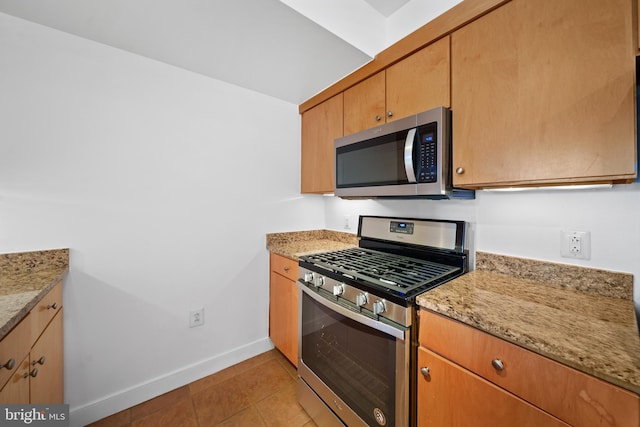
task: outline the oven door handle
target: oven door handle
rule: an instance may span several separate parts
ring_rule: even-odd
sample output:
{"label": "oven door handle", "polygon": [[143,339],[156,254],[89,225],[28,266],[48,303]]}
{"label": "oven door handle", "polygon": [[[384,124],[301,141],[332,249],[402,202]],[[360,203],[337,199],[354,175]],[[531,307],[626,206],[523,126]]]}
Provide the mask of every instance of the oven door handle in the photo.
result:
{"label": "oven door handle", "polygon": [[[317,302],[329,309],[334,311],[352,320],[404,341],[405,339],[407,328],[403,329],[400,329],[352,311],[337,304],[332,303],[317,293],[313,291],[299,281],[298,282],[298,286],[301,291],[305,293]],[[300,304],[302,300],[300,297]]]}

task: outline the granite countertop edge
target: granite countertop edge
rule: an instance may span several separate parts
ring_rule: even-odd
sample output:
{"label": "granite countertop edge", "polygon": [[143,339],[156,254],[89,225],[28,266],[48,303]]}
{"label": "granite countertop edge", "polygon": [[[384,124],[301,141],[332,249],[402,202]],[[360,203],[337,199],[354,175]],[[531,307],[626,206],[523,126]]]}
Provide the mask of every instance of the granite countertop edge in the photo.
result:
{"label": "granite countertop edge", "polygon": [[300,256],[329,251],[345,249],[358,246],[358,238],[355,234],[344,232],[322,229],[324,230],[315,230],[273,233],[266,234],[266,248],[271,252],[291,259],[297,261]]}
{"label": "granite countertop edge", "polygon": [[65,278],[69,270],[69,248],[0,254],[0,298],[4,301],[0,309],[0,341],[19,323],[24,319],[27,315],[57,283]]}
{"label": "granite countertop edge", "polygon": [[[633,302],[633,276],[629,274],[605,271],[478,252],[475,270],[418,296],[417,305],[458,321],[590,375],[640,395],[640,340]],[[581,283],[573,282],[570,278],[580,276]],[[571,269],[559,275],[558,269]],[[517,268],[512,275],[509,265]]]}

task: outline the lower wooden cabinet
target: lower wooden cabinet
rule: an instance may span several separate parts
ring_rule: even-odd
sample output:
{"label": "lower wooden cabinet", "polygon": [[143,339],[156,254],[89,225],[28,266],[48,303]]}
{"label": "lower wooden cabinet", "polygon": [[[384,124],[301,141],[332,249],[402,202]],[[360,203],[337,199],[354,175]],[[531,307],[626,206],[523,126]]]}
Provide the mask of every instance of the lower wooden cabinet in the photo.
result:
{"label": "lower wooden cabinet", "polygon": [[37,375],[30,375],[30,403],[35,404],[64,404],[63,371],[63,315],[62,310],[59,310],[35,344],[30,353],[31,366],[30,366],[32,374],[37,368]]}
{"label": "lower wooden cabinet", "polygon": [[296,261],[276,254],[270,253],[270,271],[269,336],[275,346],[293,365],[297,367],[298,353],[298,291],[296,283],[298,276],[298,265]]}
{"label": "lower wooden cabinet", "polygon": [[420,346],[418,358],[418,366],[429,370],[428,374],[419,373],[418,386],[418,425],[426,427],[466,426],[483,427],[541,427],[567,427],[567,424],[542,411],[534,406],[455,364]]}
{"label": "lower wooden cabinet", "polygon": [[551,426],[570,425],[576,427],[638,427],[640,423],[640,397],[633,393],[452,319],[427,310],[421,310],[419,328],[418,391],[418,425],[434,427],[457,425],[492,426]]}
{"label": "lower wooden cabinet", "polygon": [[12,373],[8,381],[0,391],[0,403],[7,404],[22,404],[29,403],[29,382],[30,360],[28,354],[22,361],[16,364],[16,368]]}
{"label": "lower wooden cabinet", "polygon": [[[62,300],[62,282],[59,282],[0,343],[0,359],[5,367],[0,370],[0,403],[11,404],[64,404],[63,359],[63,323]],[[14,360],[11,369],[7,369],[6,365],[9,360]]]}

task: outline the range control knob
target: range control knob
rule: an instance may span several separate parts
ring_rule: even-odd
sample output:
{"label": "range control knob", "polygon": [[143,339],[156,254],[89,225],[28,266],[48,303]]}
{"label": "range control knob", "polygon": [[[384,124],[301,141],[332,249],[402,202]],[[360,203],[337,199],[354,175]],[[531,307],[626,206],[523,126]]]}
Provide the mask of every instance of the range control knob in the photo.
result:
{"label": "range control knob", "polygon": [[304,275],[304,281],[307,282],[313,282],[314,278],[314,273],[312,272],[306,272]]}
{"label": "range control knob", "polygon": [[360,293],[356,295],[356,305],[360,307],[363,306],[368,303],[368,294],[366,293]]}
{"label": "range control knob", "polygon": [[314,285],[318,288],[322,287],[325,283],[325,277],[323,276],[320,276],[316,277]]}
{"label": "range control knob", "polygon": [[385,312],[386,310],[386,304],[384,300],[376,300],[373,304],[373,311],[375,315],[378,315]]}
{"label": "range control knob", "polygon": [[334,296],[338,296],[343,294],[345,290],[345,285],[342,283],[338,284],[335,284],[333,287],[333,294]]}

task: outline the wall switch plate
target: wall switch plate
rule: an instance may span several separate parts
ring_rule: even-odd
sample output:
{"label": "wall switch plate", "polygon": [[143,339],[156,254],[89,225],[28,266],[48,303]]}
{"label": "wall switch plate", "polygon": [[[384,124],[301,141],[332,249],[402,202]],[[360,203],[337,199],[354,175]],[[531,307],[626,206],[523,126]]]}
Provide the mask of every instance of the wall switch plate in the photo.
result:
{"label": "wall switch plate", "polygon": [[189,327],[193,327],[200,326],[204,324],[204,308],[198,308],[200,309],[191,310],[189,313]]}
{"label": "wall switch plate", "polygon": [[563,230],[561,240],[561,256],[566,258],[581,259],[590,259],[590,232],[586,231],[575,231]]}

